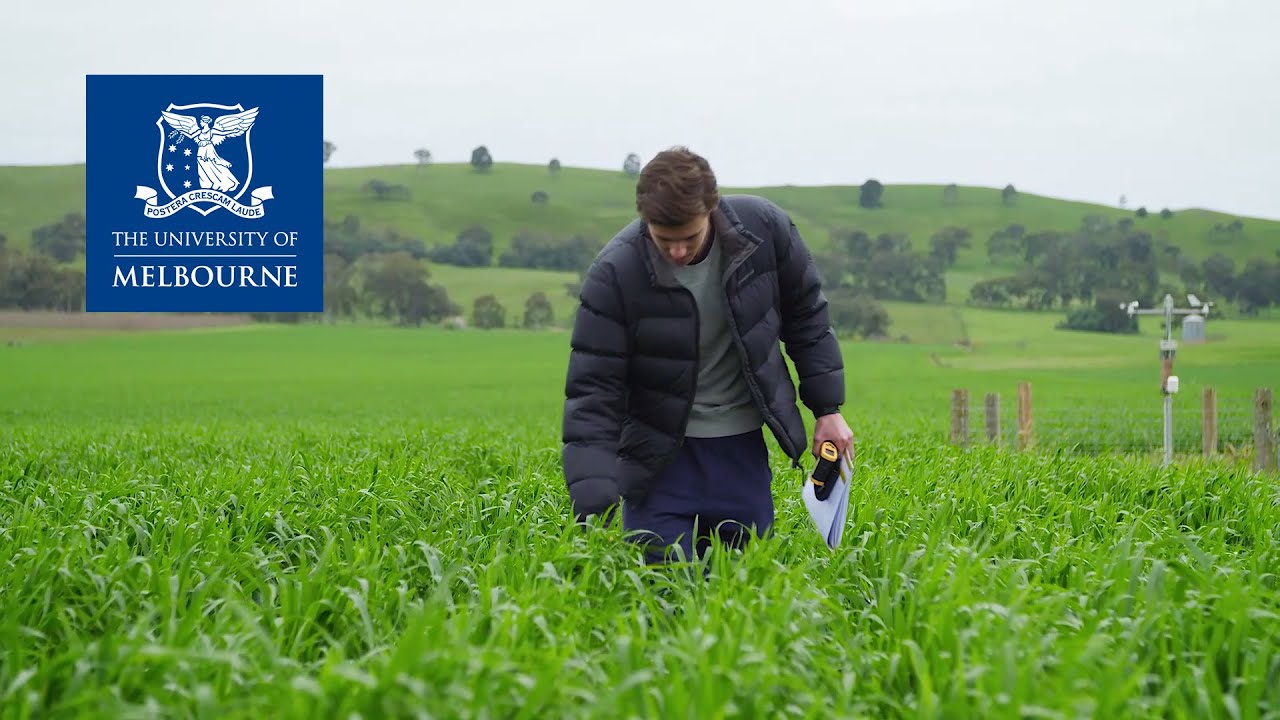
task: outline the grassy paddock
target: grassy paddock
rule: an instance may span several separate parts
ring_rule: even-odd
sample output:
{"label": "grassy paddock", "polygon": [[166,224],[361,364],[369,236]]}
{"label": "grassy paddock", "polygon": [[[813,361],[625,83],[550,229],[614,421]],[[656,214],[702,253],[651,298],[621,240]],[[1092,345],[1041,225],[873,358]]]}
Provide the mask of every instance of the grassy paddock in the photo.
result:
{"label": "grassy paddock", "polygon": [[[1280,717],[1279,482],[1228,465],[1196,464],[1168,469],[1120,458],[955,449],[944,444],[946,398],[951,386],[1002,387],[1030,375],[1042,397],[1149,399],[1150,339],[1089,341],[1113,355],[1114,368],[981,367],[1016,355],[1019,328],[971,348],[850,344],[850,418],[860,436],[859,464],[845,543],[836,553],[823,550],[797,497],[800,478],[775,454],[778,531],[739,557],[714,556],[710,576],[644,567],[612,530],[569,528],[557,449],[566,337],[556,333],[414,331],[345,327],[264,328],[261,332],[125,335],[0,349],[0,371],[15,389],[0,408],[0,585],[0,693],[16,718],[98,713],[116,717],[689,717]],[[1232,325],[1222,345],[1186,350],[1188,370],[1243,391],[1275,370],[1274,346]]]}
{"label": "grassy paddock", "polygon": [[552,305],[554,324],[567,328],[572,325],[573,314],[576,309],[576,297],[569,295],[565,285],[577,282],[578,274],[571,272],[540,271],[514,268],[465,268],[432,263],[429,269],[429,284],[443,286],[451,299],[461,307],[468,322],[472,319],[475,299],[484,295],[493,294],[506,311],[505,321],[507,326],[520,326],[523,321],[526,300],[534,293],[542,291]]}

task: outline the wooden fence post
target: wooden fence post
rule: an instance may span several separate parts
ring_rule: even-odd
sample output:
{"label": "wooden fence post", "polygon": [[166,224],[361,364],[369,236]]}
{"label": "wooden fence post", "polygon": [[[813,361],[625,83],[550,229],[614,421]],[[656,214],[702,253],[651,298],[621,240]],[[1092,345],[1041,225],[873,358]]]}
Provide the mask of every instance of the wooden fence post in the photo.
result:
{"label": "wooden fence post", "polygon": [[1275,449],[1273,444],[1272,415],[1272,390],[1268,388],[1257,388],[1255,392],[1254,413],[1254,469],[1257,471],[1276,470],[1276,463]]}
{"label": "wooden fence post", "polygon": [[968,416],[969,412],[968,401],[969,394],[967,389],[954,389],[953,393],[951,419],[951,443],[964,447],[968,447]]}
{"label": "wooden fence post", "polygon": [[1001,443],[1000,428],[1000,402],[998,393],[988,393],[985,398],[985,405],[987,441],[999,447]]}
{"label": "wooden fence post", "polygon": [[1216,390],[1212,387],[1206,387],[1203,391],[1202,445],[1202,452],[1205,457],[1211,457],[1216,455],[1218,446],[1218,422],[1216,404]]}
{"label": "wooden fence post", "polygon": [[1018,449],[1025,449],[1031,446],[1033,439],[1033,427],[1032,396],[1030,383],[1024,382],[1018,385]]}

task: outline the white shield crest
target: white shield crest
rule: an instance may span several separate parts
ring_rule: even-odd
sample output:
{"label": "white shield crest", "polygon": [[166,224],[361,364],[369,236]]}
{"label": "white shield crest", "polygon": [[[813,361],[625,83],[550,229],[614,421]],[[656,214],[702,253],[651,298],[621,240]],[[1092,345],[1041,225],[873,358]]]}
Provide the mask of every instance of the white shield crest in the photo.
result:
{"label": "white shield crest", "polygon": [[[171,103],[156,121],[159,134],[156,171],[159,183],[171,201],[195,190],[219,193],[236,202],[249,188],[253,173],[253,155],[250,137],[259,108],[244,110],[241,104],[223,105],[211,103],[176,105]],[[226,205],[208,200],[195,200],[186,205],[206,216]]]}

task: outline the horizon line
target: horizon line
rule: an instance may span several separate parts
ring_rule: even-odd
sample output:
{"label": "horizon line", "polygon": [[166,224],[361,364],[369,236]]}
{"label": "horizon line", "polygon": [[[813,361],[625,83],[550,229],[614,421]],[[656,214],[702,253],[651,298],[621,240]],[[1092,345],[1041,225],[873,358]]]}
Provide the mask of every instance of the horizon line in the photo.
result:
{"label": "horizon line", "polygon": [[[778,182],[765,184],[745,185],[723,184],[722,188],[747,190],[785,188],[859,188],[862,182],[843,182]],[[1115,211],[1134,213],[1139,206],[1132,208],[1122,208],[1115,204],[1062,195],[1051,195],[1024,189],[1013,183],[1008,183],[1014,186],[1018,194],[1109,209]],[[1269,216],[1243,213],[1197,205],[1180,207],[1163,206],[1174,212],[1203,212],[1268,222],[1280,222],[1280,214]],[[866,179],[877,179],[884,187],[907,186],[944,188],[951,184],[964,188],[1000,191],[1004,187],[994,185],[912,181],[885,181],[869,175]],[[345,165],[325,165],[322,171],[339,170],[363,170],[381,168],[417,167],[419,163],[411,161],[398,162],[368,163]],[[86,160],[56,162],[0,163],[0,168],[37,168],[86,166]],[[600,166],[563,164],[560,169],[608,173],[623,175],[623,170]],[[541,168],[546,169],[549,163],[538,163],[530,161],[493,161],[493,166]],[[434,159],[427,166],[470,166],[470,160],[438,161]],[[1149,214],[1158,215],[1161,210],[1148,208]]]}

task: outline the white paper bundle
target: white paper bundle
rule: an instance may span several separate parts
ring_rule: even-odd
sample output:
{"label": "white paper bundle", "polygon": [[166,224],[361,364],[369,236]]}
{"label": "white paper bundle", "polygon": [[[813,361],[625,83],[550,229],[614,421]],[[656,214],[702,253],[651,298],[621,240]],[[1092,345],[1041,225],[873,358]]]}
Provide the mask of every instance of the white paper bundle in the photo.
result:
{"label": "white paper bundle", "polygon": [[852,477],[852,459],[846,455],[841,458],[836,486],[825,500],[819,500],[816,496],[814,483],[807,479],[802,485],[802,497],[817,530],[829,548],[834,549],[841,541],[846,522]]}

